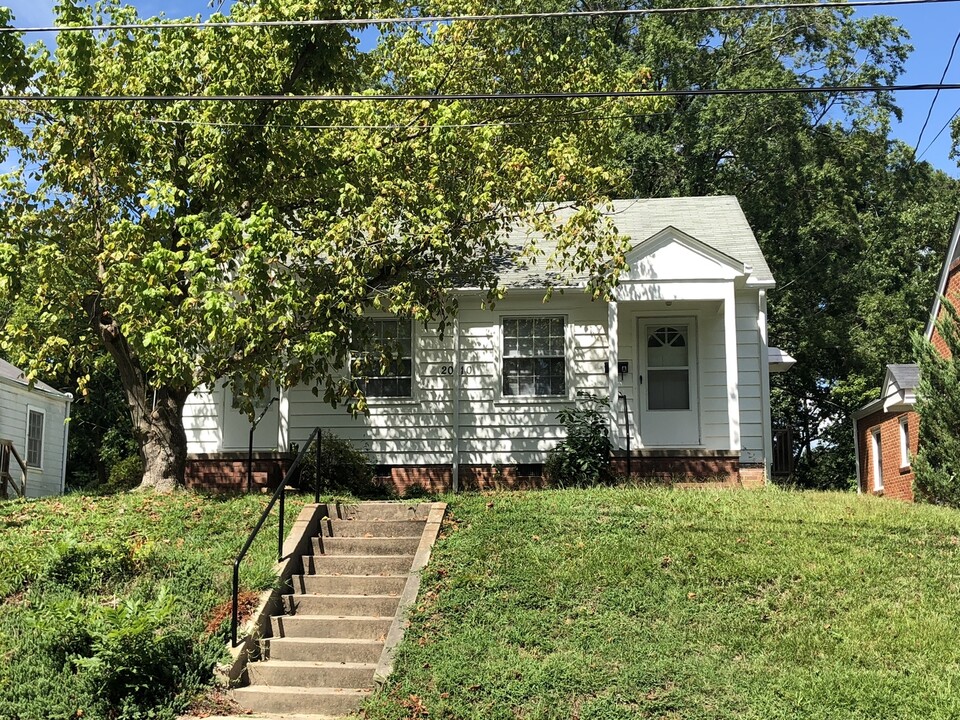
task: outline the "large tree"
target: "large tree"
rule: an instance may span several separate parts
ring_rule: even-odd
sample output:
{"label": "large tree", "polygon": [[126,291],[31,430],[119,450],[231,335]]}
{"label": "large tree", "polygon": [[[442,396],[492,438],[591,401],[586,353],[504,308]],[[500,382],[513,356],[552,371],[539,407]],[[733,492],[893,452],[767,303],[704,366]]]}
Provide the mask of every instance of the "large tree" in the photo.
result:
{"label": "large tree", "polygon": [[[592,269],[620,247],[614,231],[596,219],[595,203],[618,186],[615,137],[622,119],[641,105],[595,101],[195,101],[28,100],[0,103],[0,140],[19,168],[0,178],[0,300],[20,307],[5,328],[4,347],[35,372],[85,366],[106,353],[115,364],[145,462],[144,485],[168,491],[182,480],[187,450],[181,412],[189,393],[200,385],[225,379],[241,398],[253,398],[268,384],[311,383],[328,402],[359,402],[355,387],[341,373],[370,307],[441,324],[456,307],[447,289],[464,283],[497,293],[496,265],[504,258],[504,227],[522,222],[561,239],[556,263]],[[38,44],[29,53],[29,92],[49,96],[174,95],[433,94],[638,88],[644,73],[619,66],[603,26],[558,20],[548,25],[530,22],[382,26],[371,52],[360,51],[358,27],[339,25],[193,29],[181,26],[59,33],[55,49]],[[301,2],[240,0],[232,5],[228,19],[244,21],[482,12],[489,7],[479,3]],[[135,10],[110,1],[90,7],[69,0],[56,8],[60,25],[139,22]],[[550,203],[571,200],[579,207],[570,222],[556,223]],[[598,294],[618,268],[605,264],[594,285]]]}
{"label": "large tree", "polygon": [[[807,93],[790,95],[707,96],[678,98],[668,111],[639,117],[627,145],[637,195],[729,194],[738,195],[779,285],[770,295],[770,341],[790,352],[799,361],[789,372],[773,378],[773,400],[776,419],[796,428],[794,449],[801,483],[811,486],[845,486],[854,477],[849,412],[873,397],[882,378],[884,364],[911,358],[910,334],[922,324],[932,299],[936,274],[960,197],[956,181],[914,158],[912,150],[889,139],[889,124],[899,113],[888,94]],[[815,8],[777,11],[654,15],[615,26],[626,61],[653,68],[655,85],[668,89],[883,85],[895,82],[910,49],[902,32],[889,17],[856,18],[850,9]]]}

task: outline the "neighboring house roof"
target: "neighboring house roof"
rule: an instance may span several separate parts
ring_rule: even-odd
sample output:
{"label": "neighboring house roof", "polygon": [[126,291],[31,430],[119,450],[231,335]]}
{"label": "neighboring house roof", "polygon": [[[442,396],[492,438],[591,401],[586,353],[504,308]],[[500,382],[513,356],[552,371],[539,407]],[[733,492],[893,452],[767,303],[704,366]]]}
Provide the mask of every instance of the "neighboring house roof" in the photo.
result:
{"label": "neighboring house roof", "polygon": [[796,360],[786,352],[776,347],[768,347],[768,356],[769,372],[774,373],[785,372],[796,364]]}
{"label": "neighboring house roof", "polygon": [[916,389],[919,383],[919,370],[917,364],[888,364],[881,395],[884,412],[899,412],[912,409],[915,403],[916,395]]}
{"label": "neighboring house roof", "polygon": [[[672,227],[746,266],[753,283],[774,284],[774,279],[751,228],[736,198],[732,196],[691,197],[617,200],[612,202],[612,211],[603,214],[611,219],[620,233],[631,238],[635,247],[666,229]],[[516,258],[505,259],[500,281],[507,287],[542,287],[548,284],[577,284],[586,281],[583,277],[561,277],[559,273],[547,269],[546,262],[556,246],[538,233],[527,233],[518,228],[510,237],[511,244],[519,248],[532,238],[543,253],[534,260],[524,265],[517,265]],[[572,213],[572,209],[564,208],[556,212],[561,220]]]}
{"label": "neighboring house roof", "polygon": [[[0,359],[0,380],[11,381],[25,387],[31,387],[23,371],[5,360]],[[34,389],[47,393],[63,397],[65,394],[60,392],[51,386],[41,381],[37,380],[33,385]]]}
{"label": "neighboring house roof", "polygon": [[878,411],[889,412],[901,412],[912,410],[916,401],[916,390],[919,384],[919,367],[915,364],[888,364],[879,398],[862,407],[852,414],[852,418],[858,419]]}
{"label": "neighboring house roof", "polygon": [[930,314],[925,331],[925,338],[930,341],[940,312],[942,298],[946,291],[951,269],[956,262],[960,261],[960,216],[958,218],[948,249]]}

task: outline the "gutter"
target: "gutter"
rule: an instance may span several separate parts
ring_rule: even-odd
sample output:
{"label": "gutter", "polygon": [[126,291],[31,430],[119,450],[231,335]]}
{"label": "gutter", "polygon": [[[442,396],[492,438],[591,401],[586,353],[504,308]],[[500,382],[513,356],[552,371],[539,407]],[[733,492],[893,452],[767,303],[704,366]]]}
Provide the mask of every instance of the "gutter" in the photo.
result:
{"label": "gutter", "polygon": [[67,461],[69,434],[73,396],[71,393],[65,393],[65,413],[63,439],[63,447],[60,480],[60,494],[65,494],[65,478]]}

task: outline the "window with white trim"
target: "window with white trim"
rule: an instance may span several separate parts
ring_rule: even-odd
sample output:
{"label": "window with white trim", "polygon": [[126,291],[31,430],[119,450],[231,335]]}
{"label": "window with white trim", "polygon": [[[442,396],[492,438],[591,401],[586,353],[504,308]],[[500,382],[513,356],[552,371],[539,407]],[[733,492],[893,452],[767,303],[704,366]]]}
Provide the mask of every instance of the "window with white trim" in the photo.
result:
{"label": "window with white trim", "polygon": [[909,449],[909,429],[907,417],[901,417],[899,421],[900,455],[900,466],[903,468],[909,467],[911,464]]}
{"label": "window with white trim", "polygon": [[29,408],[27,414],[26,463],[28,467],[37,468],[42,468],[44,425],[45,416],[43,412]]}
{"label": "window with white trim", "polygon": [[871,433],[872,466],[873,474],[873,489],[877,492],[883,491],[884,487],[882,472],[882,455],[881,434],[879,428]]}
{"label": "window with white trim", "polygon": [[502,393],[504,397],[525,396],[563,396],[567,395],[566,376],[566,340],[565,319],[561,316],[540,317],[502,317],[503,352],[502,357]]}
{"label": "window with white trim", "polygon": [[353,353],[353,370],[359,386],[366,397],[412,398],[413,355],[412,323],[408,320],[389,318],[369,320],[372,330],[368,340],[367,348]]}

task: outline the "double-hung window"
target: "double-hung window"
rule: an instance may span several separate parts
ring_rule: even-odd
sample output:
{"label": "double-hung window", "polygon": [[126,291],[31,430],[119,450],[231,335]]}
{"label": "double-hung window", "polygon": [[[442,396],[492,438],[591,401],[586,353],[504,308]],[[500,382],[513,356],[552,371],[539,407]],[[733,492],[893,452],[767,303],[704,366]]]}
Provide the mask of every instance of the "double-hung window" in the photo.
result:
{"label": "double-hung window", "polygon": [[407,320],[388,318],[369,320],[371,331],[368,337],[368,344],[362,349],[354,352],[353,359],[354,375],[360,388],[366,397],[412,398],[413,374],[413,346],[411,321]]}
{"label": "double-hung window", "polygon": [[28,409],[27,416],[27,442],[26,463],[28,467],[37,468],[42,468],[44,425],[44,413],[38,410]]}
{"label": "double-hung window", "polygon": [[565,321],[563,317],[550,316],[546,317],[505,317],[502,321],[503,347],[502,368],[502,396],[565,396],[567,392],[566,384],[565,337]]}

